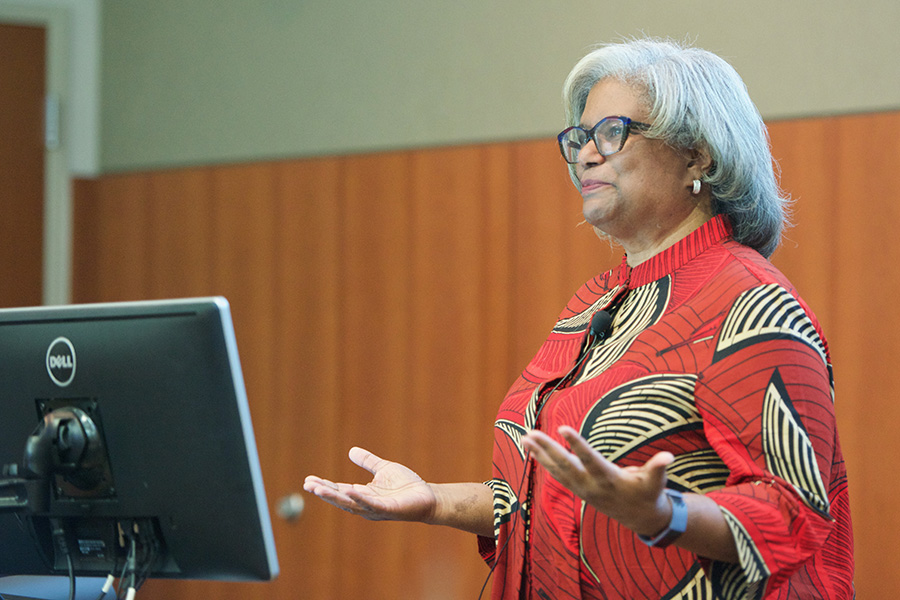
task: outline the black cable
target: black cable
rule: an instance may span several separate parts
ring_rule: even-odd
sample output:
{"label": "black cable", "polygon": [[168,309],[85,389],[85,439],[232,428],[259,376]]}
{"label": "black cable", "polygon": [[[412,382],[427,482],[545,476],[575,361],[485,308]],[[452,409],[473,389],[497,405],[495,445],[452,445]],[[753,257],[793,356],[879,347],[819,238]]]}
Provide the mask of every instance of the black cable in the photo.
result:
{"label": "black cable", "polygon": [[135,590],[139,590],[149,577],[157,557],[158,543],[152,529],[152,524],[148,523],[150,530],[149,534],[145,529],[141,531],[141,544],[144,552],[140,564],[139,574],[135,583]]}
{"label": "black cable", "polygon": [[[583,348],[574,366],[564,375],[559,379],[551,390],[543,394],[534,418],[535,425],[538,423],[538,418],[552,395],[580,369],[597,341],[603,342],[607,335],[608,331],[604,331],[593,339],[589,339]],[[508,535],[500,549],[495,554],[494,561],[478,595],[478,600],[480,600],[498,565],[503,554],[513,536]],[[517,502],[529,470],[530,452],[527,452],[524,457],[522,477],[518,486],[515,497]],[[510,534],[514,532],[522,507],[521,503],[513,515],[509,529]],[[618,306],[600,312],[606,312],[610,316],[609,323],[611,323],[611,316]],[[591,336],[595,335],[593,321],[588,331]],[[611,325],[607,324],[607,328]]]}
{"label": "black cable", "polygon": [[135,567],[136,555],[136,546],[132,532],[128,526],[123,531],[130,543],[128,551],[118,583],[116,590],[116,596],[117,600],[124,600],[123,590],[127,597],[127,582]]}
{"label": "black cable", "polygon": [[[574,372],[578,370],[588,355],[591,348],[591,344],[589,344],[582,353],[574,366],[562,377],[558,380],[552,389],[544,394],[539,407],[535,414],[535,425],[541,412],[546,405],[551,395],[557,391],[568,379]],[[493,575],[496,568],[513,535],[508,535],[503,544],[495,555],[494,562],[483,584],[478,596],[478,600],[481,600],[484,592]],[[527,476],[530,470],[529,463],[531,459],[530,452],[526,452],[523,462],[523,472],[515,496],[517,503]],[[510,534],[514,533],[520,513],[524,507],[520,504],[514,514],[509,528]]]}
{"label": "black cable", "polygon": [[51,534],[56,551],[63,554],[66,559],[69,581],[69,600],[75,600],[76,584],[74,564],[71,554],[63,523],[59,518],[50,518]]}
{"label": "black cable", "polygon": [[137,566],[137,544],[133,530],[130,536],[130,546],[128,566],[128,573],[126,576],[131,581],[127,588],[125,598],[128,599],[131,591],[135,589],[135,577]]}
{"label": "black cable", "polygon": [[133,556],[133,561],[131,567],[130,579],[131,583],[129,587],[135,589],[136,574],[137,568],[137,544],[136,540],[134,536],[132,536],[131,541],[131,545]]}
{"label": "black cable", "polygon": [[116,579],[115,588],[115,597],[117,600],[121,598],[121,591],[120,589],[127,570],[127,557],[126,560],[123,564],[122,569],[119,575]]}
{"label": "black cable", "polygon": [[[500,549],[496,552],[493,563],[478,595],[478,600],[481,600],[484,592],[493,575],[495,570],[499,564],[500,560],[510,541],[512,536],[508,535]],[[523,473],[515,496],[518,504],[518,498],[528,472],[528,462],[530,459],[530,452],[525,455],[523,466]],[[522,506],[519,505],[515,512],[510,524],[510,534],[514,532]]]}

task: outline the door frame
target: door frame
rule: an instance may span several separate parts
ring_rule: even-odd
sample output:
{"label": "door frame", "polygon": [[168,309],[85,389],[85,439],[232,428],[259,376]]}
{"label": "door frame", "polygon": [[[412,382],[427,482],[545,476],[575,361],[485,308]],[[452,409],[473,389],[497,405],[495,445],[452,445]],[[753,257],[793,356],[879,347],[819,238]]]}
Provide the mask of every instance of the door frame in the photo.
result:
{"label": "door frame", "polygon": [[[42,285],[43,303],[49,305],[69,303],[71,298],[72,246],[72,198],[68,152],[71,142],[66,134],[65,127],[61,127],[59,142],[52,147],[45,146],[44,188],[43,261]],[[11,24],[39,26],[46,29],[46,96],[58,100],[62,113],[62,119],[66,119],[69,73],[69,25],[71,18],[71,8],[60,5],[17,4],[0,2],[0,21]]]}

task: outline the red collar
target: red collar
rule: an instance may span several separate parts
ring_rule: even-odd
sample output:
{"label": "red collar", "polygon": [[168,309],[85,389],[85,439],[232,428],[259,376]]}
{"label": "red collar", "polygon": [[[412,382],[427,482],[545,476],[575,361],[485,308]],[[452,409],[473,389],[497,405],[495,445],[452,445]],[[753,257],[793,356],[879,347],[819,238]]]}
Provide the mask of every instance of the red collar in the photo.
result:
{"label": "red collar", "polygon": [[706,250],[732,235],[732,227],[728,218],[721,214],[715,216],[670,247],[658,253],[647,260],[632,268],[627,265],[627,254],[623,259],[617,273],[618,282],[631,289],[650,283],[670,274]]}

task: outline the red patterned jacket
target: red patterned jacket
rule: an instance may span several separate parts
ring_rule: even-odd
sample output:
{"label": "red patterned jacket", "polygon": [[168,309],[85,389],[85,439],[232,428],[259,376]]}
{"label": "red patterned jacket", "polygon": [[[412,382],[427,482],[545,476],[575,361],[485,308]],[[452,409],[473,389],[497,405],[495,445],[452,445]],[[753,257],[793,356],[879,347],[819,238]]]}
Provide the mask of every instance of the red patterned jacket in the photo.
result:
{"label": "red patterned jacket", "polygon": [[[494,568],[492,597],[497,600],[546,599],[842,599],[853,598],[853,550],[846,475],[835,424],[831,362],[826,342],[816,318],[783,275],[758,253],[733,241],[728,220],[719,215],[670,248],[632,269],[625,264],[588,282],[570,300],[549,337],[510,390],[499,411],[495,431],[493,488],[496,539],[478,539],[483,556]],[[677,457],[668,470],[668,487],[705,494],[718,503],[734,535],[740,555],[740,565],[705,560],[675,546],[662,549],[646,547],[634,533],[585,504],[524,456],[520,438],[530,429],[539,428],[560,441],[556,431],[563,423],[574,427],[599,451],[620,466],[642,464],[659,451],[668,450]],[[601,309],[614,314],[608,338],[589,349],[577,367],[592,315]]]}

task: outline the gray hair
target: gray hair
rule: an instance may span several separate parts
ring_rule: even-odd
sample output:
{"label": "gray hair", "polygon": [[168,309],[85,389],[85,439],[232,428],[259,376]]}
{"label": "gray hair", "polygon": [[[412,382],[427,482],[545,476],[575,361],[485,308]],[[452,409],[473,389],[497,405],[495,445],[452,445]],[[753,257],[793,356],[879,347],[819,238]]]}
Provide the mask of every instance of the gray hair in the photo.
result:
{"label": "gray hair", "polygon": [[[711,52],[671,40],[645,38],[602,46],[591,52],[578,62],[565,81],[563,93],[568,125],[579,125],[590,90],[602,79],[613,78],[642,90],[646,98],[652,127],[644,135],[663,140],[671,146],[680,149],[706,149],[711,156],[712,166],[702,179],[710,187],[714,214],[726,214],[731,220],[736,241],[751,247],[767,257],[777,248],[786,219],[788,199],[779,188],[766,127],[742,80],[732,66]],[[577,186],[573,166],[569,167]]]}

